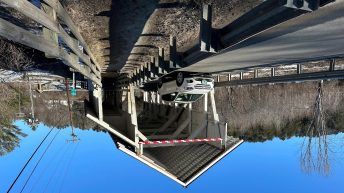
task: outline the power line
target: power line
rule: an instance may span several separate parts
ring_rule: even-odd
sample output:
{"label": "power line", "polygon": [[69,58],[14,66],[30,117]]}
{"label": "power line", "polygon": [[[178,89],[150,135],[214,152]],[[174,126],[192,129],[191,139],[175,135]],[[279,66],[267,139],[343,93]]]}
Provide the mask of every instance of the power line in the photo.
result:
{"label": "power line", "polygon": [[57,153],[54,154],[48,162],[49,163],[45,166],[40,174],[34,184],[29,192],[31,193],[35,188],[39,180],[42,178],[43,174],[45,174],[45,170],[46,172],[48,168],[54,164],[51,163],[55,160],[60,160],[61,155],[63,156],[66,151],[68,150],[68,145],[67,147],[64,143],[58,150]]}
{"label": "power line", "polygon": [[7,191],[7,193],[9,193],[13,187],[14,185],[17,181],[27,166],[38,150],[41,146],[52,131],[54,129],[51,129],[44,138],[39,145],[35,150],[26,163],[23,167],[20,172],[15,179]]}
{"label": "power line", "polygon": [[25,183],[20,192],[22,193],[31,177],[35,171],[40,162],[44,156],[51,145],[57,136],[60,132],[62,130],[58,130],[58,131],[54,136],[53,138],[48,145],[38,161],[33,169],[30,174]]}
{"label": "power line", "polygon": [[[67,164],[67,159],[63,159],[63,157],[61,157],[62,161],[61,161],[56,164],[56,168],[55,166],[53,173],[52,171],[52,174],[49,179],[48,182],[44,188],[43,192],[47,192],[46,191],[53,178],[54,176],[55,178],[55,175],[58,169],[61,165],[61,168],[63,168],[63,165],[66,164]],[[65,153],[67,153],[69,149],[70,145],[67,145],[67,148]]]}
{"label": "power line", "polygon": [[61,192],[63,188],[65,181],[66,176],[70,169],[70,166],[73,159],[75,155],[75,151],[76,151],[79,145],[80,141],[79,140],[75,148],[72,153],[72,154],[68,163],[65,171],[62,178],[62,182],[61,184],[58,192]]}

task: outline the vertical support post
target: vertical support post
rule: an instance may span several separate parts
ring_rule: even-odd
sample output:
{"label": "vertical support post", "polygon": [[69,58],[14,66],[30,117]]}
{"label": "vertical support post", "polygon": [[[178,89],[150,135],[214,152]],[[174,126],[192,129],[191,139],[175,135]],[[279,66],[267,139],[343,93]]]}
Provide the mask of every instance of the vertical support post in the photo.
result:
{"label": "vertical support post", "polygon": [[330,62],[329,72],[330,71],[334,71],[335,69],[336,60],[335,59],[331,59]]}
{"label": "vertical support post", "polygon": [[77,88],[76,87],[76,83],[75,80],[76,82],[75,77],[75,72],[73,70],[73,89]]}
{"label": "vertical support post", "polygon": [[154,74],[152,70],[153,70],[151,62],[148,62],[147,65],[147,75],[149,79],[153,79],[154,78]]}
{"label": "vertical support post", "polygon": [[136,68],[137,80],[137,85],[139,86],[142,82],[140,74],[140,68],[138,68],[140,67]]}
{"label": "vertical support post", "polygon": [[204,110],[203,108],[204,112],[208,112],[208,94],[205,94],[204,97]]}
{"label": "vertical support post", "polygon": [[213,49],[211,42],[212,44],[212,9],[211,5],[207,4],[209,5],[203,5],[201,22],[200,23],[200,50],[204,52],[215,52],[214,47]]}
{"label": "vertical support post", "polygon": [[139,147],[137,153],[138,157],[139,156],[143,155],[143,144],[139,143]]}
{"label": "vertical support post", "polygon": [[229,73],[228,76],[228,82],[232,81],[231,80],[231,73]]}
{"label": "vertical support post", "polygon": [[[45,27],[43,27],[43,37],[51,41],[52,40],[55,44],[56,42],[56,48],[58,48],[58,36],[56,32],[52,31],[49,29]],[[53,21],[57,22],[57,17],[56,12],[53,8],[48,5],[44,4],[46,3],[41,3],[41,8],[46,14],[50,16]],[[53,56],[45,53],[45,56],[48,58],[55,58],[59,56]]]}
{"label": "vertical support post", "polygon": [[163,74],[163,70],[160,66],[160,63],[159,56],[153,58],[156,60],[154,62],[155,67],[157,70],[157,74],[158,76]]}
{"label": "vertical support post", "polygon": [[220,75],[217,75],[216,77],[216,81],[219,82],[220,82]]}
{"label": "vertical support post", "polygon": [[169,53],[170,57],[169,64],[169,68],[173,68],[172,69],[176,68],[180,68],[179,64],[178,63],[177,48],[176,41],[176,37],[172,36],[170,36]]}
{"label": "vertical support post", "polygon": [[258,78],[258,69],[254,69],[254,78]]}
{"label": "vertical support post", "polygon": [[103,112],[102,101],[103,103],[102,96],[102,89],[95,83],[94,82],[95,86],[94,84],[93,95],[93,99],[95,111],[97,112],[98,118],[101,121],[103,121]]}
{"label": "vertical support post", "polygon": [[240,80],[243,80],[243,72],[240,72]]}
{"label": "vertical support post", "polygon": [[271,77],[275,77],[275,67],[272,67],[271,70]]}
{"label": "vertical support post", "polygon": [[127,108],[128,114],[130,114],[131,116],[132,112],[132,106],[131,95],[130,90],[128,87],[129,91],[128,93],[127,91],[127,101],[128,105]]}
{"label": "vertical support post", "polygon": [[217,123],[219,122],[219,117],[217,113],[216,104],[214,94],[215,94],[213,89],[209,94],[210,94],[210,99],[211,105],[213,116],[214,122]]}
{"label": "vertical support post", "polygon": [[139,140],[138,133],[138,127],[136,109],[136,105],[134,93],[134,89],[132,85],[130,83],[129,88],[129,89],[131,104],[131,122],[133,126],[134,124],[134,128],[135,144],[138,144]]}
{"label": "vertical support post", "polygon": [[149,79],[148,72],[149,74],[148,69],[149,63],[148,62],[144,62],[144,77],[145,81],[148,81]]}
{"label": "vertical support post", "polygon": [[137,86],[136,83],[136,71],[134,68],[132,71],[132,77],[130,83],[129,81],[129,85],[131,83],[136,87]]}
{"label": "vertical support post", "polygon": [[169,67],[168,69],[165,65],[164,54],[164,49],[160,47],[159,46],[159,50],[158,59],[159,67],[162,69],[162,73],[165,74],[169,71]]}
{"label": "vertical support post", "polygon": [[188,110],[188,114],[190,121],[188,127],[188,133],[191,134],[192,132],[192,103],[189,103],[188,108],[189,106]]}
{"label": "vertical support post", "polygon": [[160,104],[160,96],[157,92],[155,93],[156,97],[156,103],[159,104]]}
{"label": "vertical support post", "polygon": [[145,62],[142,62],[144,63],[140,66],[140,70],[143,83],[144,82],[146,82],[145,68]]}
{"label": "vertical support post", "polygon": [[227,148],[227,139],[228,135],[227,137],[228,127],[228,123],[225,123],[225,130],[224,135],[223,146],[226,151]]}
{"label": "vertical support post", "polygon": [[302,65],[301,64],[297,64],[297,74],[301,74],[302,72]]}
{"label": "vertical support post", "polygon": [[155,65],[155,58],[156,57],[152,56],[150,58],[150,63],[151,73],[154,78],[158,77],[158,69]]}

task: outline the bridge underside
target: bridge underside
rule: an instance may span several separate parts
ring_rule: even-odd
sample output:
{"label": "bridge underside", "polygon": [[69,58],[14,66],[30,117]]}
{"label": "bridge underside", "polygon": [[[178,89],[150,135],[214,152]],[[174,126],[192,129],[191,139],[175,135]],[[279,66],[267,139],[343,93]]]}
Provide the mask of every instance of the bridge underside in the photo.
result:
{"label": "bridge underside", "polygon": [[[113,138],[117,148],[172,179],[183,186],[187,186],[203,173],[243,142],[240,139],[227,136],[227,124],[219,122],[216,109],[212,109],[212,113],[207,112],[208,102],[208,95],[203,97],[205,110],[193,110],[190,104],[179,105],[174,103],[168,104],[160,100],[160,96],[156,92],[142,93],[142,98],[137,98],[134,94],[135,90],[133,86],[118,88],[111,88],[111,84],[103,83],[107,89],[101,94],[95,87],[94,89],[91,101],[87,103],[86,110],[87,117],[106,129]],[[214,99],[210,101],[211,106],[215,107]],[[213,99],[214,92],[211,92],[210,98]]]}

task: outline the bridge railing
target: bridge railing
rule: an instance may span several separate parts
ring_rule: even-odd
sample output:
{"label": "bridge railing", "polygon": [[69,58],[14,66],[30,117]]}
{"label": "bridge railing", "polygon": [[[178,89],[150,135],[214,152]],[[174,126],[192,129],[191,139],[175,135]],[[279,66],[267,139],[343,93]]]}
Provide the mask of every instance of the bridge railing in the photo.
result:
{"label": "bridge railing", "polygon": [[266,84],[289,83],[294,83],[308,81],[326,80],[337,79],[344,79],[344,61],[341,56],[337,58],[330,58],[322,60],[310,60],[306,62],[301,63],[291,64],[275,65],[267,67],[257,67],[253,68],[243,69],[234,70],[226,72],[221,72],[221,74],[214,74],[215,80],[215,87],[239,86],[246,85],[262,85]]}
{"label": "bridge railing", "polygon": [[7,6],[14,9],[32,20],[43,26],[41,31],[37,34],[16,25],[10,22],[0,18],[0,36],[10,40],[38,50],[45,53],[46,57],[60,59],[67,65],[79,72],[98,85],[101,85],[101,74],[99,65],[79,31],[66,11],[58,0],[41,0],[41,3],[37,6],[26,0],[0,0],[0,3],[3,3]]}

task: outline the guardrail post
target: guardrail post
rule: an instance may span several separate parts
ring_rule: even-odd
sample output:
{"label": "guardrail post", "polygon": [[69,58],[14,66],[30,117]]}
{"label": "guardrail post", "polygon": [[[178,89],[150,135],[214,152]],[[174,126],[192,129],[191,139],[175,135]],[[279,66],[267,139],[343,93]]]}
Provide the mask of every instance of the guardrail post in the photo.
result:
{"label": "guardrail post", "polygon": [[203,5],[201,22],[200,23],[200,47],[201,51],[206,52],[215,52],[214,48],[212,46],[212,9],[211,5],[207,4],[209,5]]}
{"label": "guardrail post", "polygon": [[254,78],[258,78],[258,69],[254,69]]}
{"label": "guardrail post", "polygon": [[275,77],[275,68],[273,66],[271,69],[271,77]]}
{"label": "guardrail post", "polygon": [[334,71],[335,69],[336,60],[335,59],[331,59],[330,62],[329,71]]}
{"label": "guardrail post", "polygon": [[302,72],[302,65],[301,64],[297,64],[297,74],[301,74]]}
{"label": "guardrail post", "polygon": [[164,55],[164,49],[160,47],[159,46],[158,55],[158,62],[160,69],[161,67],[161,72],[164,74],[166,74],[169,70],[170,69],[165,66]]}
{"label": "guardrail post", "polygon": [[240,80],[243,80],[243,72],[240,72]]}
{"label": "guardrail post", "polygon": [[228,76],[228,82],[232,81],[231,80],[231,73],[229,73]]}
{"label": "guardrail post", "polygon": [[155,65],[155,58],[156,57],[152,56],[150,58],[150,64],[152,73],[154,78],[158,77],[158,69]]}
{"label": "guardrail post", "polygon": [[179,60],[178,62],[177,48],[176,41],[176,37],[172,36],[170,36],[169,53],[170,57],[169,62],[169,68],[175,69],[176,68],[180,68],[180,65],[178,64]]}

